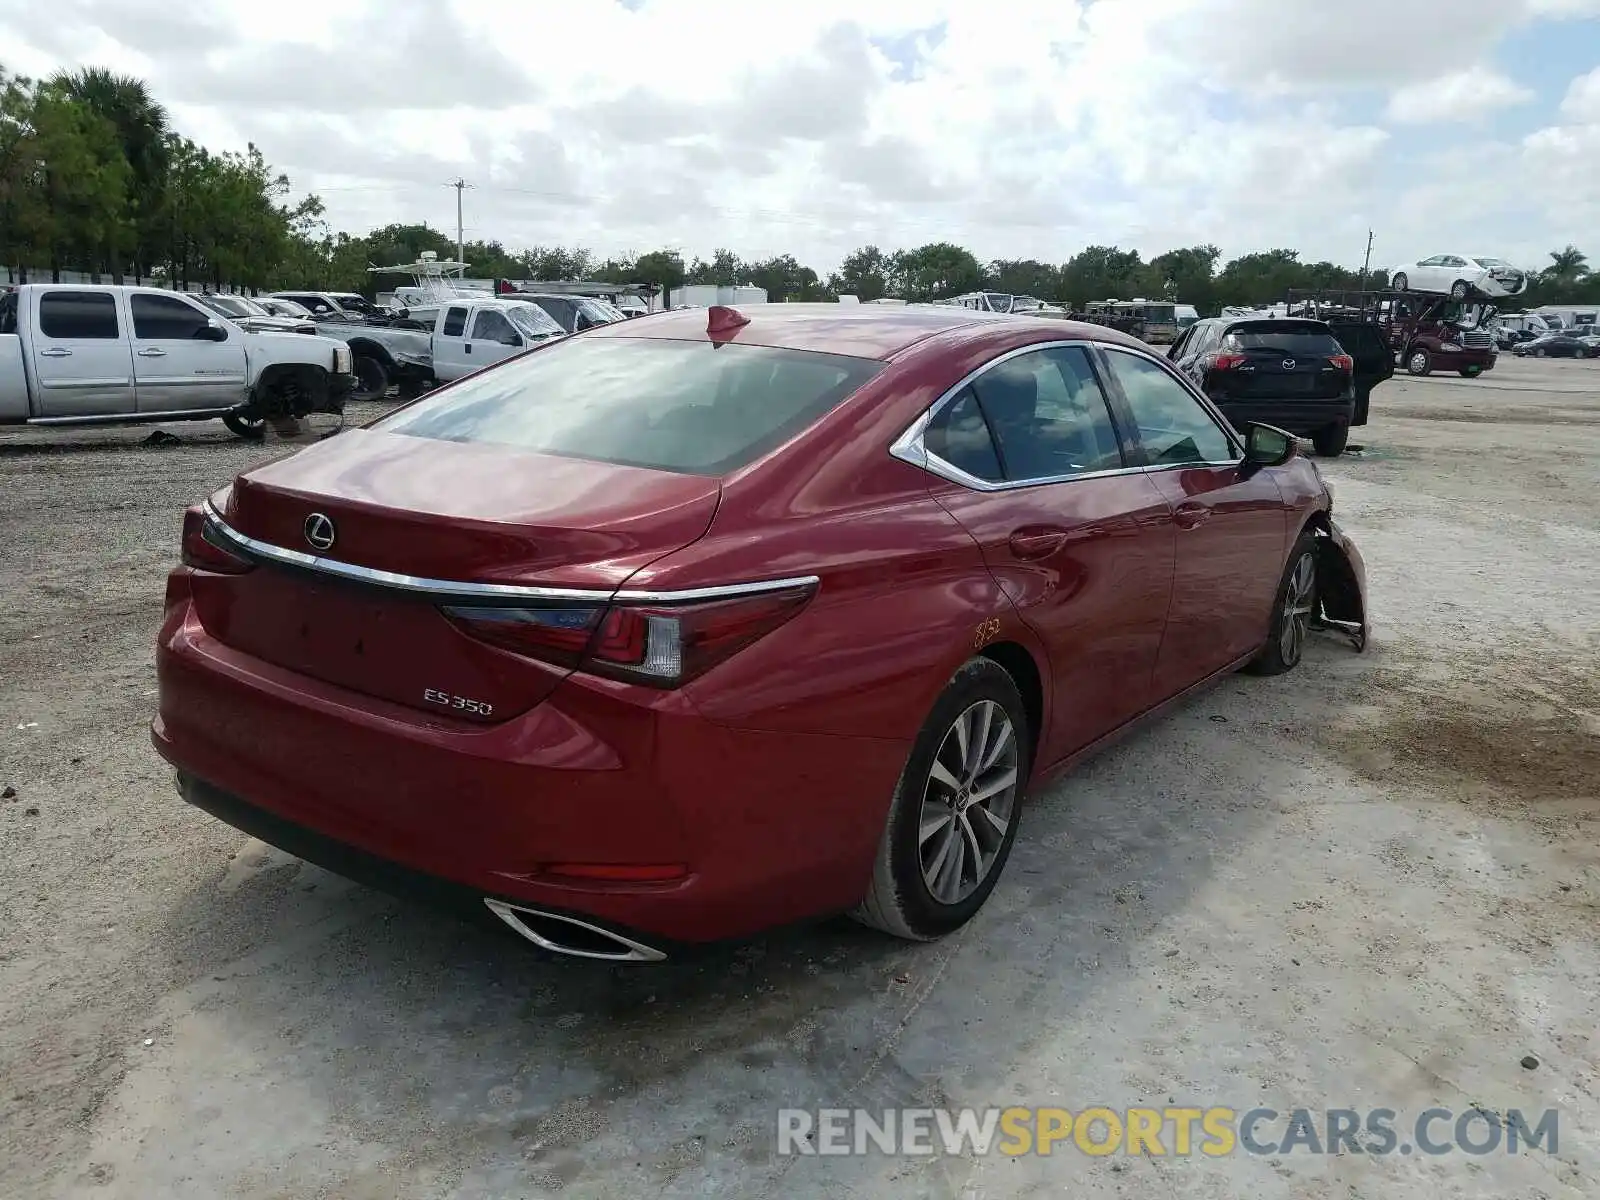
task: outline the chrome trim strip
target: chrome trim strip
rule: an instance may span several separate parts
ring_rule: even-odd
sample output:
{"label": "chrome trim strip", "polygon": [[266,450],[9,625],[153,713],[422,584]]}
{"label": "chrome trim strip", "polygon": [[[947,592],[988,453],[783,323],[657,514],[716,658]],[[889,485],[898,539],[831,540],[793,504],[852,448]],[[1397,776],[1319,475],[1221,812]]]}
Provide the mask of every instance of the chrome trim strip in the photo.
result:
{"label": "chrome trim strip", "polygon": [[[217,419],[238,410],[238,405],[218,408],[178,410],[138,413],[100,414],[30,418],[24,423],[39,426],[58,426],[153,423],[170,421],[203,420]],[[85,384],[84,386],[100,386],[97,384]]]}
{"label": "chrome trim strip", "polygon": [[[485,897],[484,902],[489,909],[517,933],[541,948],[551,952],[574,957],[614,962],[658,962],[667,958],[664,953],[615,932],[576,918],[543,911],[529,906],[520,906]],[[577,949],[561,945],[545,937],[519,919],[520,913],[573,926],[617,943],[620,953],[613,953]]]}
{"label": "chrome trim strip", "polygon": [[622,589],[618,590],[553,588],[549,587],[444,580],[373,569],[286,548],[252,538],[230,527],[209,499],[202,505],[207,517],[217,530],[238,548],[260,559],[372,586],[449,599],[492,601],[575,601],[589,603],[628,602],[632,603],[685,604],[819,585],[821,577],[813,575],[675,590]]}

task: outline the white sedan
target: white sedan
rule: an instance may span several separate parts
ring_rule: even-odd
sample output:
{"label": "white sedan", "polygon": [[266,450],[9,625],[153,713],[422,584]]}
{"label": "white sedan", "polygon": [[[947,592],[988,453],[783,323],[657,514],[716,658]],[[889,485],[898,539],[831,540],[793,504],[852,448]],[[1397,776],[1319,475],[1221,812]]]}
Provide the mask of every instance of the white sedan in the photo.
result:
{"label": "white sedan", "polygon": [[1477,295],[1492,297],[1516,296],[1526,290],[1529,281],[1528,274],[1503,260],[1490,257],[1441,254],[1394,268],[1391,274],[1391,284],[1397,290],[1447,294],[1458,300],[1465,300]]}

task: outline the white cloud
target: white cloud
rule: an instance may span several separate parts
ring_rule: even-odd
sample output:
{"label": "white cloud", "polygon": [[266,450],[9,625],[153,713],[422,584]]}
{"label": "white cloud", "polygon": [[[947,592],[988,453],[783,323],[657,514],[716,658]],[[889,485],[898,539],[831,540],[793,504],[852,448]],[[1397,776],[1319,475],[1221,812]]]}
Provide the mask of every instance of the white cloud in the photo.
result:
{"label": "white cloud", "polygon": [[[747,12],[717,0],[598,0],[534,6],[518,0],[343,0],[284,19],[268,5],[222,4],[175,10],[165,0],[0,0],[4,61],[34,72],[92,61],[146,76],[183,131],[220,150],[252,141],[301,188],[320,192],[336,225],[356,231],[417,219],[454,230],[453,175],[468,177],[466,233],[512,244],[583,244],[603,254],[676,246],[693,255],[728,245],[749,258],[788,251],[824,272],[856,245],[958,241],[982,256],[1063,260],[1090,242],[1159,250],[1212,241],[1230,254],[1271,246],[1297,246],[1305,257],[1357,262],[1372,220],[1401,258],[1419,241],[1500,245],[1474,204],[1439,207],[1396,203],[1422,185],[1390,134],[1359,114],[1388,98],[1397,125],[1512,104],[1523,89],[1487,70],[1463,83],[1462,64],[1488,62],[1500,39],[1540,5],[1548,15],[1582,15],[1575,0],[1349,0],[1338,7],[1260,0],[1016,0],[979,6],[968,0],[774,0]],[[1576,134],[1564,126],[1514,152],[1563,158]],[[1572,236],[1531,230],[1536,243]]]}
{"label": "white cloud", "polygon": [[1596,69],[1574,79],[1570,84],[1561,105],[1561,112],[1563,116],[1577,122],[1600,122],[1600,66]]}
{"label": "white cloud", "polygon": [[1425,124],[1474,119],[1511,105],[1526,103],[1534,98],[1534,93],[1499,72],[1482,67],[1448,73],[1429,80],[1401,87],[1392,94],[1386,109],[1386,116],[1391,121],[1408,124]]}

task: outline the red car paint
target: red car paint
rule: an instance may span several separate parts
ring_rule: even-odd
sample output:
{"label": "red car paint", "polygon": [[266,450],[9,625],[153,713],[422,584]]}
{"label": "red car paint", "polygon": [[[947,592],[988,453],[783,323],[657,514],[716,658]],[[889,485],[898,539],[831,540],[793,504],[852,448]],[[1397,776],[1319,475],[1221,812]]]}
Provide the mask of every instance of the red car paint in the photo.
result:
{"label": "red car paint", "polygon": [[[1306,459],[1251,472],[1240,465],[1141,470],[993,492],[972,491],[891,455],[888,448],[933,402],[1000,353],[1061,340],[1130,347],[1160,362],[1142,343],[1100,326],[939,309],[772,305],[708,331],[704,312],[675,312],[586,332],[565,344],[611,339],[717,340],[876,359],[887,365],[835,408],[748,465],[716,478],[361,429],[243,474],[211,501],[233,535],[304,554],[306,571],[268,561],[234,574],[226,554],[172,570],[157,651],[160,697],[152,740],[190,787],[232,796],[270,819],[487,896],[572,915],[652,941],[703,942],[849,908],[864,897],[891,794],[925,715],[956,668],[979,652],[1012,670],[1037,722],[1034,780],[1070,762],[1168,700],[1247,659],[1261,646],[1290,545],[1308,524],[1330,528],[1328,491]],[[535,660],[473,637],[409,580],[653,594],[793,577],[816,577],[815,594],[791,617],[683,686],[662,687]],[[1331,531],[1353,590],[1345,606],[1364,627],[1364,572],[1353,546]],[[319,556],[304,536],[313,511],[338,525],[338,542]],[[317,569],[317,563],[391,573],[355,584]],[[490,368],[497,378],[555,344]]]}

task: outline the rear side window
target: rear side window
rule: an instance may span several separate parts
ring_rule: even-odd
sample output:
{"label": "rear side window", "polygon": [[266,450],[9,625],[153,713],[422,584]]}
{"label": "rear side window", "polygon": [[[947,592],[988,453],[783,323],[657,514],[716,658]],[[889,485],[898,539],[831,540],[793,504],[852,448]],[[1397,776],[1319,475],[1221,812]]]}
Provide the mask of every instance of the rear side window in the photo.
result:
{"label": "rear side window", "polygon": [[463,334],[468,310],[464,307],[452,307],[447,310],[443,327],[443,335],[457,338]]}
{"label": "rear side window", "polygon": [[1304,357],[1337,354],[1341,352],[1340,346],[1331,333],[1324,329],[1283,323],[1261,322],[1231,327],[1224,340],[1230,348],[1241,350],[1263,350]]}
{"label": "rear side window", "polygon": [[39,330],[45,337],[57,339],[115,339],[120,337],[114,296],[107,292],[72,292],[52,291],[43,294],[40,300]]}
{"label": "rear side window", "polygon": [[496,444],[538,452],[689,474],[720,475],[736,470],[783,443],[823,416],[880,371],[883,364],[875,360],[755,346],[624,338],[599,338],[563,342],[466,379],[374,425],[387,432],[459,442]]}
{"label": "rear side window", "polygon": [[129,298],[135,337],[142,340],[193,340],[209,325],[209,318],[197,309],[174,297],[134,294]]}
{"label": "rear side window", "polygon": [[964,473],[986,482],[1001,482],[1003,475],[992,437],[974,392],[970,386],[933,416],[923,436],[924,447],[930,453]]}

